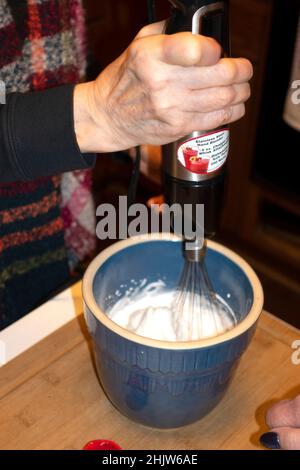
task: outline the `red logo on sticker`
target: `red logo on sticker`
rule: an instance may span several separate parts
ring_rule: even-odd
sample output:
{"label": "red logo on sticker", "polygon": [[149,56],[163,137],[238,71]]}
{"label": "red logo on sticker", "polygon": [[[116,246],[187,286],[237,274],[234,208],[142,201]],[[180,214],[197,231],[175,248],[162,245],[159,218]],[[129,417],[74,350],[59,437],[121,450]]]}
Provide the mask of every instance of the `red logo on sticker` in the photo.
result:
{"label": "red logo on sticker", "polygon": [[194,150],[190,147],[186,147],[183,151],[185,162],[185,167],[190,171],[195,173],[204,174],[208,172],[209,163],[210,161],[209,159],[201,158],[198,153],[198,150]]}

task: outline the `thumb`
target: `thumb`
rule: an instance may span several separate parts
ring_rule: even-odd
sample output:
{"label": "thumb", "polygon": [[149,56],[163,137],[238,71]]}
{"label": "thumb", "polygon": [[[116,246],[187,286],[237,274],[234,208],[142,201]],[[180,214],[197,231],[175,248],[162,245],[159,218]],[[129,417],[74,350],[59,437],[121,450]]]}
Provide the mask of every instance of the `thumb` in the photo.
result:
{"label": "thumb", "polygon": [[150,51],[155,58],[167,64],[172,65],[185,67],[198,66],[211,66],[216,64],[219,60],[221,56],[221,47],[214,39],[207,37],[193,34],[189,32],[183,32],[171,35],[163,35],[162,32],[165,22],[160,22],[145,27],[141,30],[136,38],[140,43],[141,47]]}
{"label": "thumb", "polygon": [[185,67],[196,66],[211,66],[216,64],[219,60],[221,56],[221,47],[214,39],[207,37],[193,34],[189,32],[183,32],[175,34],[162,36],[161,53],[161,60],[171,65],[177,65]]}

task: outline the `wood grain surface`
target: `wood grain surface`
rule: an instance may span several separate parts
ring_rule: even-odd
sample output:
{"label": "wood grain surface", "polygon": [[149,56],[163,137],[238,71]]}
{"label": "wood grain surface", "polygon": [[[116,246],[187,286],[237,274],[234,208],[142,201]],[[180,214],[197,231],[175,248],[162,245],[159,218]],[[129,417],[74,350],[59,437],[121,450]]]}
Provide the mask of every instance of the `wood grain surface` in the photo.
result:
{"label": "wood grain surface", "polygon": [[112,439],[125,449],[163,450],[168,449],[259,449],[258,437],[267,429],[264,423],[265,412],[274,400],[290,397],[300,392],[300,367],[292,364],[292,343],[300,338],[300,331],[280,321],[268,313],[263,313],[256,335],[241,362],[234,380],[224,399],[212,413],[196,424],[175,431],[160,431],[143,427],[130,421],[115,410],[104,394],[98,382],[91,357],[91,347],[82,314],[80,285],[75,285],[73,291],[78,317],[46,339],[0,369],[0,449],[80,449],[91,439]]}

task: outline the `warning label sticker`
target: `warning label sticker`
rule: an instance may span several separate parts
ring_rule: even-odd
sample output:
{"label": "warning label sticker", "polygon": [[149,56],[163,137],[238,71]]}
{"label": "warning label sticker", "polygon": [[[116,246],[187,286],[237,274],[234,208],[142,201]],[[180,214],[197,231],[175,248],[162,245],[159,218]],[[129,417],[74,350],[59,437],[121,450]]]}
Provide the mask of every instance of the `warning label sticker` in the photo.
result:
{"label": "warning label sticker", "polygon": [[187,170],[194,173],[203,175],[215,172],[217,171],[225,164],[228,157],[229,149],[229,129],[223,129],[188,140],[179,146],[178,151],[178,160]]}

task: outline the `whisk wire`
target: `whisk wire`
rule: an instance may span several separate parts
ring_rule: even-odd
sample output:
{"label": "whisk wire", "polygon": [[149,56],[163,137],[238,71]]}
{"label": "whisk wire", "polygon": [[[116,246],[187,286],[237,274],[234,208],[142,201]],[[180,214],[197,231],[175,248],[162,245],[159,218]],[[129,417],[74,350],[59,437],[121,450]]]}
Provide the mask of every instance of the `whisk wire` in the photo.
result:
{"label": "whisk wire", "polygon": [[[184,267],[172,306],[174,318],[174,330],[177,338],[182,341],[191,340],[195,338],[207,337],[207,331],[213,331],[218,335],[229,329],[229,325],[234,326],[237,322],[235,317],[229,306],[220,300],[215,291],[210,279],[205,262],[205,257],[203,256],[202,260],[194,262],[186,259]],[[184,323],[187,328],[181,328]]]}

